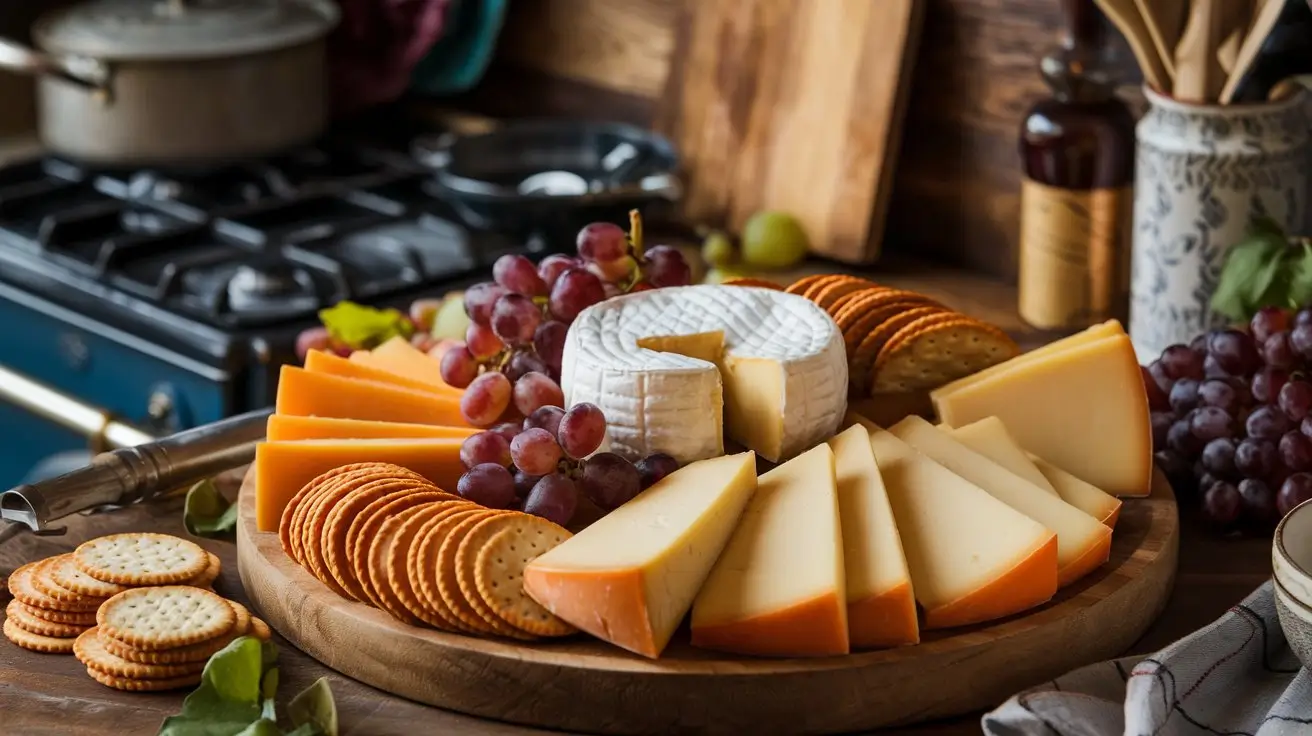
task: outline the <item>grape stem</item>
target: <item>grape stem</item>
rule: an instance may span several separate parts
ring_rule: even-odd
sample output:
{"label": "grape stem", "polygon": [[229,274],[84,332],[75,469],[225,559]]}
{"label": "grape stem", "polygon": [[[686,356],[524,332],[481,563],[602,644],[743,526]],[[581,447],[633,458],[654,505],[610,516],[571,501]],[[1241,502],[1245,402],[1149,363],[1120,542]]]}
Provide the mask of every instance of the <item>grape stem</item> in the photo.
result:
{"label": "grape stem", "polygon": [[642,262],[644,253],[642,220],[639,210],[635,208],[629,211],[630,227],[628,238],[632,249],[632,256],[636,261]]}

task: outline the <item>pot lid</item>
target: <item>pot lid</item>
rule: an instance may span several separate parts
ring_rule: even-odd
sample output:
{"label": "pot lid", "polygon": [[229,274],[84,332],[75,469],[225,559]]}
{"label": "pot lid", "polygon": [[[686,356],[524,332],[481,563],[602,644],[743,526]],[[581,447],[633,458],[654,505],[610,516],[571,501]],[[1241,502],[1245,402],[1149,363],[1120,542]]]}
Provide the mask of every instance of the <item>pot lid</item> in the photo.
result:
{"label": "pot lid", "polygon": [[92,0],[40,17],[33,29],[34,39],[46,51],[83,55],[104,60],[198,58],[241,55],[291,47],[326,35],[337,23],[340,13],[332,0]]}

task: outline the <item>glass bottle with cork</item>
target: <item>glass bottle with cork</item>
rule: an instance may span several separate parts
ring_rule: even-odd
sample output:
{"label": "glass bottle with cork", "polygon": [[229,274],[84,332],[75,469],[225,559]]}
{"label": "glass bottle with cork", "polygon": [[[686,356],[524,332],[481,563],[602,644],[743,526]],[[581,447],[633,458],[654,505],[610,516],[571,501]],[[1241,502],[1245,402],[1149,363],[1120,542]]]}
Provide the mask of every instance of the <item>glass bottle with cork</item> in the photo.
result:
{"label": "glass bottle with cork", "polygon": [[1061,0],[1064,28],[1059,46],[1043,58],[1039,68],[1052,95],[1035,103],[1023,121],[1020,138],[1023,172],[1019,253],[1019,310],[1022,320],[1040,329],[1071,330],[1115,318],[1125,321],[1128,310],[1130,236],[1134,158],[1134,117],[1127,105],[1115,95],[1114,70],[1105,22],[1092,0]]}

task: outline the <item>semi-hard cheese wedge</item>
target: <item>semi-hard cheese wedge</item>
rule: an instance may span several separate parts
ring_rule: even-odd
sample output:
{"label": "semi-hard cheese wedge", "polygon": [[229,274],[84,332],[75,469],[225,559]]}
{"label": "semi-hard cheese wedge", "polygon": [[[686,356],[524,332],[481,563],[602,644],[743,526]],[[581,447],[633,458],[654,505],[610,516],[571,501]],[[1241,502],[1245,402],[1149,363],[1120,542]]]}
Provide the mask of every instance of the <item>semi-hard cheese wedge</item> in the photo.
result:
{"label": "semi-hard cheese wedge", "polygon": [[1148,402],[1139,365],[1128,335],[1109,336],[1046,355],[984,379],[955,389],[950,385],[933,392],[932,399],[938,416],[947,426],[963,426],[990,416],[998,416],[1021,447],[1107,492],[1124,496],[1146,496],[1151,489],[1152,447]]}
{"label": "semi-hard cheese wedge", "polygon": [[266,430],[266,441],[288,441],[318,439],[376,439],[399,438],[445,438],[464,439],[480,431],[473,428],[318,417],[272,414],[268,420]]}
{"label": "semi-hard cheese wedge", "polygon": [[469,427],[460,412],[459,398],[408,389],[388,384],[307,371],[295,366],[285,365],[281,368],[276,400],[276,412],[282,414]]}
{"label": "semi-hard cheese wedge", "polygon": [[919,629],[915,600],[904,553],[883,482],[872,451],[868,432],[862,425],[853,425],[828,441],[835,456],[835,474],[843,543],[849,638],[852,649],[898,646],[919,642]]}
{"label": "semi-hard cheese wedge", "polygon": [[735,653],[766,656],[821,656],[845,654],[849,651],[844,562],[834,472],[834,454],[828,445],[822,444],[759,476],[758,486],[737,527],[694,602],[691,616],[692,642],[696,646]]}
{"label": "semi-hard cheese wedge", "polygon": [[305,370],[314,373],[327,374],[347,378],[372,381],[425,392],[453,396],[448,390],[392,372],[371,366],[362,361],[354,361],[320,350],[312,350],[307,354],[304,364]]}
{"label": "semi-hard cheese wedge", "polygon": [[462,389],[455,388],[443,381],[440,375],[440,362],[416,348],[403,338],[395,337],[369,351],[356,351],[350,356],[350,360],[362,363],[371,367],[387,371],[399,376],[423,383],[437,390],[458,396],[463,393]]}
{"label": "semi-hard cheese wedge", "polygon": [[1096,519],[1052,494],[1048,493],[960,442],[920,417],[911,416],[891,427],[889,431],[923,455],[1049,529],[1057,535],[1058,587],[1072,583],[1106,562],[1110,553],[1112,530]]}
{"label": "semi-hard cheese wedge", "polygon": [[1048,356],[1110,336],[1126,334],[1119,320],[1109,320],[1069,336],[1026,352],[1011,359],[959,379],[942,387],[938,391],[956,390],[968,385],[979,382],[1028,362]]}
{"label": "semi-hard cheese wedge", "polygon": [[943,426],[955,439],[1037,486],[1054,495],[1058,495],[1056,490],[1045,476],[1028,457],[1026,453],[1009,435],[1003,422],[996,417],[988,417],[958,428]]}
{"label": "semi-hard cheese wedge", "polygon": [[695,462],[678,470],[563,543],[530,562],[524,573],[524,590],[547,610],[582,630],[634,653],[653,658],[658,657],[692,604],[694,598],[729,539],[757,485],[755,453],[749,452]]}
{"label": "semi-hard cheese wedge", "polygon": [[924,628],[931,629],[959,626],[986,621],[1014,614],[1048,601],[1057,589],[1057,538],[1053,532],[923,455],[888,431],[861,419],[870,434],[872,447],[885,483],[910,570],[914,592],[924,612]]}
{"label": "semi-hard cheese wedge", "polygon": [[305,484],[324,472],[344,465],[367,462],[391,463],[412,470],[447,491],[454,492],[459,478],[465,470],[458,455],[463,439],[435,439],[403,438],[399,439],[361,439],[266,442],[257,444],[254,465],[256,489],[257,526],[260,531],[276,531],[286,504]]}
{"label": "semi-hard cheese wedge", "polygon": [[1029,458],[1053,485],[1064,500],[1089,514],[1110,528],[1114,528],[1118,520],[1122,504],[1121,500],[1032,454]]}
{"label": "semi-hard cheese wedge", "polygon": [[608,423],[608,450],[632,459],[662,451],[685,463],[723,454],[725,436],[772,462],[782,461],[826,440],[837,431],[847,405],[847,362],[842,335],[831,318],[810,300],[774,290],[734,286],[700,285],[650,290],[607,300],[582,312],[571,325],[563,353],[562,386],[568,403],[592,402],[602,408]]}

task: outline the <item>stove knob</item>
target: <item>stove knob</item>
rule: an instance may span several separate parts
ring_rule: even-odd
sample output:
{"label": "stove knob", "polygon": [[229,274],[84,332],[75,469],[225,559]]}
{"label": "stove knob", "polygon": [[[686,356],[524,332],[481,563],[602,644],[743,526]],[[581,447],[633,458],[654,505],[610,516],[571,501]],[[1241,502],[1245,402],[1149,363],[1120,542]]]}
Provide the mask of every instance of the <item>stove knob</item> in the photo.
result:
{"label": "stove knob", "polygon": [[150,395],[147,408],[147,414],[153,423],[161,424],[165,423],[173,413],[173,398],[169,393],[163,390],[157,390]]}

